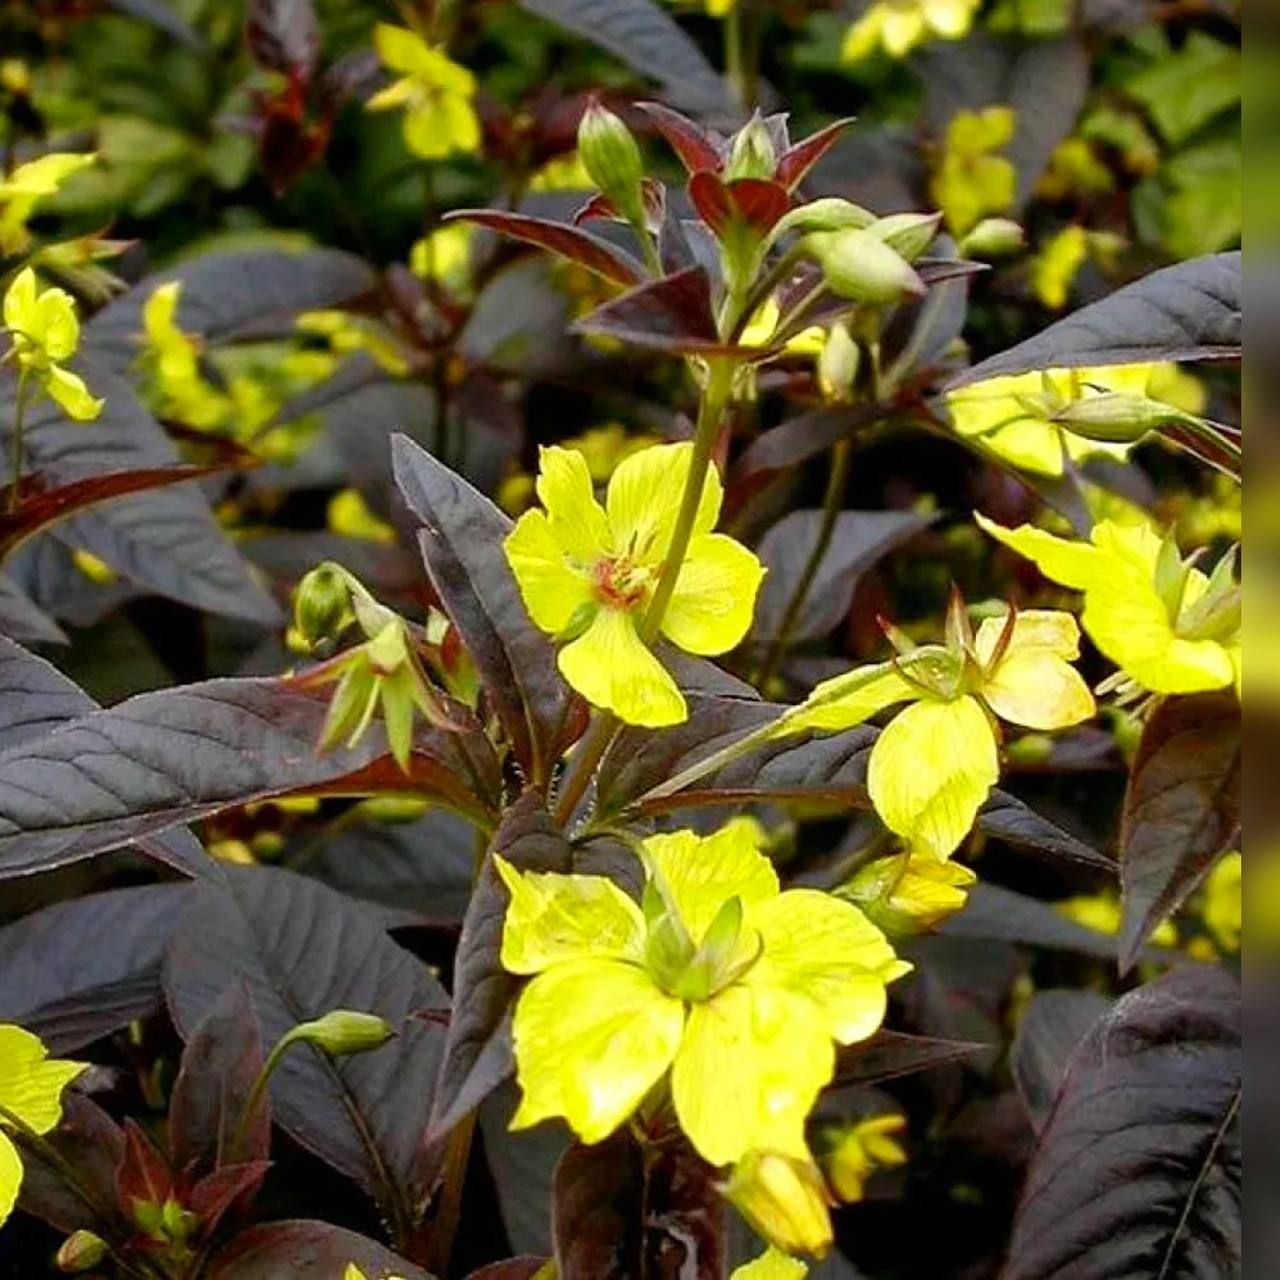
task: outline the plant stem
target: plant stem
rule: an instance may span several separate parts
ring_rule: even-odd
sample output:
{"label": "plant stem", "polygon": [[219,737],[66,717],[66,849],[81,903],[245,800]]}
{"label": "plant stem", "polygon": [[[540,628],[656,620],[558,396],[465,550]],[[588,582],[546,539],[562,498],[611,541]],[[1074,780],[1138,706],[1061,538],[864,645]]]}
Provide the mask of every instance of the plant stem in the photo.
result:
{"label": "plant stem", "polygon": [[835,444],[817,537],[786,607],[773,641],[753,682],[763,690],[775,676],[784,658],[795,628],[801,616],[814,582],[830,545],[841,509],[849,475],[852,450],[851,440],[843,439]]}
{"label": "plant stem", "polygon": [[748,105],[749,92],[745,70],[742,16],[738,2],[733,2],[724,18],[723,29],[725,70],[730,83],[732,96],[739,107],[745,110]]}
{"label": "plant stem", "polygon": [[30,372],[24,368],[19,374],[14,419],[12,447],[11,484],[8,500],[8,513],[12,515],[17,511],[20,504],[21,481],[24,457],[24,433],[26,412],[28,405],[30,386]]}
{"label": "plant stem", "polygon": [[597,709],[593,713],[590,724],[570,762],[569,771],[555,808],[554,819],[563,828],[568,823],[586,791],[598,765],[621,727],[621,722],[610,712]]}
{"label": "plant stem", "polygon": [[432,1274],[446,1275],[452,1254],[454,1242],[461,1217],[464,1184],[472,1145],[477,1113],[473,1110],[456,1125],[447,1141],[439,1203],[430,1234],[425,1264]]}

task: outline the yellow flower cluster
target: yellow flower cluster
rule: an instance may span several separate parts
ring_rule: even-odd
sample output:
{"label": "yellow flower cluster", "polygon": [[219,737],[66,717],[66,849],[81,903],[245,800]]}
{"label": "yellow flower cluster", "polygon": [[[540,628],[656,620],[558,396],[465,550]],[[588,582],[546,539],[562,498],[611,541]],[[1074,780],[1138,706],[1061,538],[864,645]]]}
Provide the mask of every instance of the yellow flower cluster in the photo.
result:
{"label": "yellow flower cluster", "polygon": [[933,39],[956,40],[968,34],[979,6],[979,0],[875,0],[846,32],[840,55],[846,64],[862,62],[879,48],[894,59],[901,59],[921,44]]}

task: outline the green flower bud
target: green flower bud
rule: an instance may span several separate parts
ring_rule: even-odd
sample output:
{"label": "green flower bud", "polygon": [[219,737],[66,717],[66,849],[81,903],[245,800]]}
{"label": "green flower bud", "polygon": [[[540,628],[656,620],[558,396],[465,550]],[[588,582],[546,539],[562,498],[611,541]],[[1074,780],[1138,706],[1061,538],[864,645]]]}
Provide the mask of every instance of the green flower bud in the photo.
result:
{"label": "green flower bud", "polygon": [[878,219],[867,229],[909,262],[914,262],[927,249],[934,239],[942,218],[941,214],[900,213]]}
{"label": "green flower bud", "polygon": [[877,221],[875,215],[859,205],[839,197],[830,197],[817,199],[788,212],[773,228],[771,239],[776,240],[789,231],[796,231],[804,233],[819,232],[833,232],[848,229],[867,229]]}
{"label": "green flower bud", "polygon": [[622,214],[629,218],[642,218],[641,182],[644,176],[643,160],[635,138],[622,120],[597,102],[592,102],[582,116],[577,137],[579,154],[588,174],[603,194],[614,203]]}
{"label": "green flower bud", "polygon": [[1075,399],[1053,415],[1054,420],[1075,434],[1094,440],[1111,443],[1132,443],[1165,425],[1185,420],[1188,415],[1165,403],[1142,396],[1111,392]]}
{"label": "green flower bud", "polygon": [[1024,231],[1020,224],[1009,218],[992,217],[981,220],[960,242],[960,252],[966,256],[985,260],[1014,255],[1022,251],[1026,243]]}
{"label": "green flower bud", "polygon": [[805,1160],[773,1152],[751,1152],[735,1166],[725,1194],[751,1226],[765,1239],[786,1253],[823,1257],[829,1249],[833,1239],[826,1187],[820,1171],[812,1159]]}
{"label": "green flower bud", "polygon": [[726,182],[741,179],[771,179],[776,172],[778,159],[772,138],[766,126],[757,114],[735,135],[723,176]]}
{"label": "green flower bud", "polygon": [[845,324],[835,324],[828,334],[818,361],[818,381],[824,396],[831,400],[850,400],[860,365],[861,351]]}
{"label": "green flower bud", "polygon": [[56,1253],[55,1264],[60,1272],[72,1274],[86,1272],[99,1265],[107,1255],[108,1249],[106,1242],[96,1234],[86,1229],[79,1229],[68,1236]]}
{"label": "green flower bud", "polygon": [[317,1019],[297,1024],[280,1043],[303,1041],[313,1044],[332,1056],[343,1056],[369,1051],[380,1047],[396,1034],[389,1023],[377,1015],[338,1008]]}
{"label": "green flower bud", "polygon": [[305,643],[312,648],[336,638],[353,619],[350,590],[343,571],[336,566],[325,563],[311,570],[299,582],[294,593],[294,624],[297,632]]}
{"label": "green flower bud", "polygon": [[885,304],[898,301],[905,296],[924,294],[925,286],[910,264],[896,251],[870,230],[850,229],[845,231],[810,236],[809,244],[823,270],[828,286],[839,296],[870,304]]}

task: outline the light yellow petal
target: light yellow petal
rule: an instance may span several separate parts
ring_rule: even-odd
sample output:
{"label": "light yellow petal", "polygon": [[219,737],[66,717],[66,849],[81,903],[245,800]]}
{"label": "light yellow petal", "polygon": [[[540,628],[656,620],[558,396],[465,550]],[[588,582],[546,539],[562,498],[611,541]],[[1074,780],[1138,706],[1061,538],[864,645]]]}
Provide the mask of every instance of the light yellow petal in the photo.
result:
{"label": "light yellow petal", "polygon": [[377,23],[374,32],[374,45],[381,63],[391,70],[411,75],[417,75],[429,72],[434,65],[431,58],[432,50],[424,39],[411,30],[386,23]]}
{"label": "light yellow petal", "polygon": [[364,104],[367,110],[376,112],[400,108],[419,100],[421,96],[421,87],[413,80],[407,77],[395,81],[371,95]]}
{"label": "light yellow petal", "polygon": [[27,334],[33,334],[36,315],[37,282],[34,271],[28,266],[15,277],[6,292],[3,307],[4,326],[12,331]]}
{"label": "light yellow petal", "polygon": [[535,977],[519,998],[512,1026],[518,1081],[524,1096],[510,1127],[518,1130],[561,1115],[585,1143],[599,1142],[626,1121],[670,1064],[680,1043],[685,1021],[683,1004],[660,991],[641,967],[617,960],[585,960],[556,965]]}
{"label": "light yellow petal", "polygon": [[945,38],[955,39],[965,35],[970,28],[975,7],[971,0],[924,0],[924,12],[927,23],[936,33]]}
{"label": "light yellow petal", "polygon": [[661,727],[684,722],[688,715],[686,701],[669,673],[638,637],[634,614],[602,606],[587,631],[560,651],[558,665],[566,680],[594,706],[609,710],[627,723],[648,727]]}
{"label": "light yellow petal", "polygon": [[536,625],[546,632],[558,634],[566,629],[579,610],[589,607],[594,600],[590,579],[566,554],[545,514],[538,510],[531,510],[522,515],[504,542],[504,550],[526,608]]}
{"label": "light yellow petal", "polygon": [[82,378],[78,375],[58,365],[52,365],[45,373],[42,384],[45,390],[74,421],[90,421],[96,419],[100,414],[105,402],[92,396]]}
{"label": "light yellow petal", "polygon": [[728,987],[708,1002],[693,1005],[672,1073],[673,1098],[681,1126],[701,1155],[712,1165],[729,1165],[751,1149],[762,1149],[802,1158],[809,1156],[803,1126],[820,1090],[832,1079],[835,1057],[829,1032],[809,1001],[777,988],[755,988],[739,984]]}
{"label": "light yellow petal", "polygon": [[1028,416],[989,433],[981,438],[981,444],[1009,464],[1022,470],[1045,476],[1058,476],[1064,473],[1064,441],[1067,435],[1055,424]]}
{"label": "light yellow petal", "polygon": [[872,750],[868,772],[868,788],[874,807],[886,825],[910,845],[939,859],[946,859],[970,830],[979,809],[1000,775],[994,732],[977,700],[967,696],[948,702],[929,700],[918,702],[900,712],[881,733]]}
{"label": "light yellow petal", "polygon": [[423,159],[443,159],[449,155],[451,148],[448,132],[448,119],[439,102],[431,98],[423,98],[412,103],[405,112],[403,123],[405,143],[413,153]]}
{"label": "light yellow petal", "polygon": [[547,512],[556,541],[586,566],[606,554],[611,548],[608,519],[594,495],[593,484],[585,458],[577,451],[556,446],[540,450],[536,490],[540,501]]}
{"label": "light yellow petal", "polygon": [[1030,728],[1047,731],[1064,728],[1091,718],[1097,712],[1094,698],[1080,674],[1061,657],[1041,649],[1010,652],[982,687],[983,697],[994,712],[1004,720]]}
{"label": "light yellow petal", "polygon": [[736,1268],[731,1275],[730,1280],[804,1280],[808,1273],[808,1266],[802,1261],[771,1246],[764,1254]]}
{"label": "light yellow petal", "polygon": [[663,620],[662,632],[683,650],[702,655],[717,655],[730,651],[740,643],[750,628],[758,592],[766,570],[754,553],[725,534],[702,534],[691,541],[686,559],[680,568],[677,584]]}
{"label": "light yellow petal", "polygon": [[24,1172],[23,1165],[17,1149],[4,1132],[0,1130],[0,1227],[8,1218],[14,1209],[20,1189]]}
{"label": "light yellow petal", "polygon": [[54,194],[71,175],[93,163],[97,158],[95,153],[52,153],[35,159],[17,167],[8,179],[0,181],[0,198],[6,199],[17,194],[40,196]]}
{"label": "light yellow petal", "polygon": [[842,730],[860,724],[878,712],[894,704],[920,697],[919,690],[914,687],[889,662],[860,668],[819,683],[797,711],[786,718],[787,732],[798,732],[805,729]]}
{"label": "light yellow petal", "polygon": [[535,974],[554,964],[576,959],[609,957],[642,961],[644,952],[645,926],[639,906],[611,880],[602,876],[528,872],[521,872],[500,856],[494,862],[511,896],[504,923],[501,953],[502,966],[510,972],[524,975]]}
{"label": "light yellow petal", "polygon": [[879,45],[885,15],[888,5],[881,3],[875,3],[847,30],[842,43],[840,56],[843,63],[852,64],[862,61],[873,53]]}
{"label": "light yellow petal", "polygon": [[63,360],[73,354],[78,346],[80,330],[73,300],[65,290],[52,286],[41,293],[36,304],[36,328],[40,336],[41,343],[50,359]]}
{"label": "light yellow petal", "polygon": [[67,1060],[50,1059],[44,1045],[37,1036],[16,1025],[0,1023],[0,1104],[38,1134],[48,1133],[58,1124],[61,1114],[61,1097],[64,1087],[86,1069],[86,1064]]}
{"label": "light yellow petal", "polygon": [[481,143],[481,128],[478,116],[469,99],[458,94],[448,94],[441,103],[446,129],[445,130],[451,151],[470,153],[478,151]]}
{"label": "light yellow petal", "polygon": [[885,983],[911,967],[899,961],[885,936],[855,905],[817,890],[793,888],[749,910],[745,919],[760,934],[763,947],[761,957],[743,978],[749,986],[777,986],[814,1002],[830,1035],[842,1044],[851,1044],[873,1035],[883,1022],[887,1003]]}
{"label": "light yellow petal", "polygon": [[[1079,656],[1080,629],[1074,615],[1061,610],[1022,610],[1016,615],[1006,654],[1018,651],[1041,650],[1067,660],[1073,660]],[[1007,614],[983,619],[976,633],[974,648],[979,661],[985,664],[989,662],[997,647],[1006,626]]]}
{"label": "light yellow petal", "polygon": [[[692,445],[686,442],[649,447],[631,455],[618,466],[608,486],[606,505],[616,550],[644,563],[659,564],[666,554],[676,521],[692,457]],[[713,464],[708,469],[693,529],[694,535],[711,532],[719,515],[724,490],[718,472]]]}
{"label": "light yellow petal", "polygon": [[733,821],[706,838],[688,830],[653,835],[643,840],[642,853],[648,874],[662,883],[694,942],[698,942],[725,902],[734,897],[740,898],[744,907],[749,909],[779,895],[779,881],[770,860],[760,852],[747,826]]}
{"label": "light yellow petal", "polygon": [[983,530],[998,541],[1032,561],[1047,578],[1064,586],[1083,590],[1102,569],[1102,560],[1096,547],[1089,543],[1063,539],[1029,525],[1022,525],[1014,529],[1005,528],[975,512],[975,519]]}
{"label": "light yellow petal", "polygon": [[891,4],[882,22],[882,39],[886,52],[897,59],[902,57],[920,43],[925,34],[925,19],[918,9],[903,9]]}

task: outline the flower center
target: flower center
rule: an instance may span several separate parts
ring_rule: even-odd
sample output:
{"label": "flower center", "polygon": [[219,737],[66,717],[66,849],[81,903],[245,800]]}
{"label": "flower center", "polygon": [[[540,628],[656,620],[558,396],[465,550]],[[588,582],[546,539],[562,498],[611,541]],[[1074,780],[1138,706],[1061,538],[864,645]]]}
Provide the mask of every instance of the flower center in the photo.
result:
{"label": "flower center", "polygon": [[628,556],[614,558],[603,558],[597,561],[593,569],[593,590],[599,602],[614,608],[631,610],[644,601],[652,586],[656,572],[648,566],[634,563]]}

